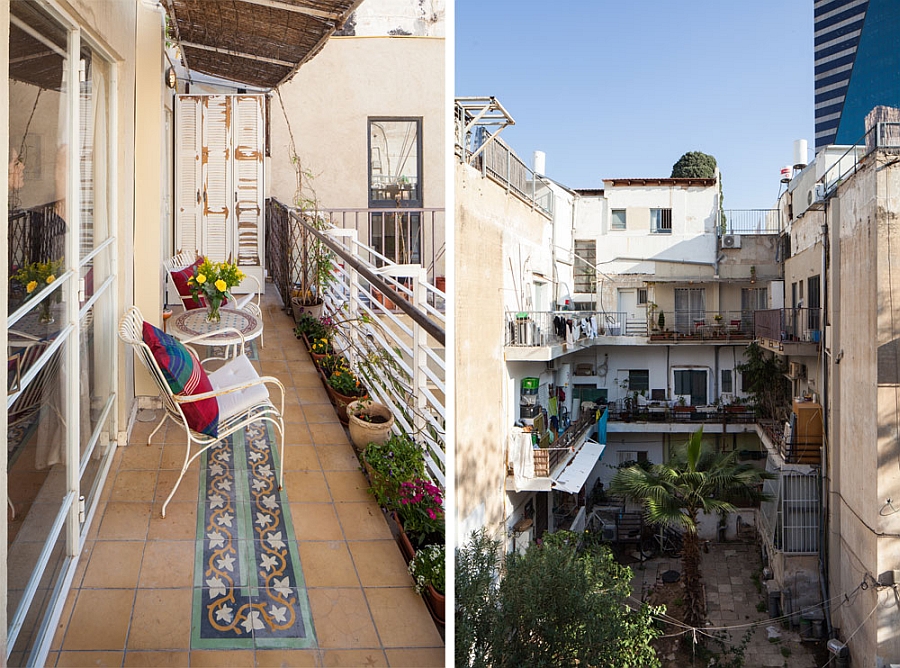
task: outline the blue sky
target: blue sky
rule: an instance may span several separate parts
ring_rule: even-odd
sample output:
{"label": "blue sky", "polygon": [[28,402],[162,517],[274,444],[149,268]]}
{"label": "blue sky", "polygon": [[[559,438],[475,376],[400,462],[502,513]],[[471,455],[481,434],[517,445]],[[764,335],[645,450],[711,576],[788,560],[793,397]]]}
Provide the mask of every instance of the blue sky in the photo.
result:
{"label": "blue sky", "polygon": [[793,140],[806,138],[811,148],[814,143],[813,0],[681,0],[590,0],[547,2],[455,0],[456,96],[494,95],[517,122],[501,135],[529,165],[534,149],[546,152],[546,175],[572,188],[600,188],[604,177],[669,177],[672,165],[687,151],[698,150],[715,156],[723,176],[725,208],[771,208],[779,194],[779,170],[793,161]]}

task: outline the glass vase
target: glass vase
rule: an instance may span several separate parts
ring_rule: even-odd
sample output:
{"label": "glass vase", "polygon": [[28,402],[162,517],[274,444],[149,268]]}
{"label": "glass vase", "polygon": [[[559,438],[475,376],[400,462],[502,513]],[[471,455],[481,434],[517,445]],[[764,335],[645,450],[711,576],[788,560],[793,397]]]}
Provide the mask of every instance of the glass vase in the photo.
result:
{"label": "glass vase", "polygon": [[219,323],[221,318],[220,310],[222,299],[208,298],[207,315],[207,321],[211,323]]}
{"label": "glass vase", "polygon": [[52,304],[49,299],[45,299],[40,305],[40,311],[39,324],[46,325],[53,324],[55,321],[51,311]]}

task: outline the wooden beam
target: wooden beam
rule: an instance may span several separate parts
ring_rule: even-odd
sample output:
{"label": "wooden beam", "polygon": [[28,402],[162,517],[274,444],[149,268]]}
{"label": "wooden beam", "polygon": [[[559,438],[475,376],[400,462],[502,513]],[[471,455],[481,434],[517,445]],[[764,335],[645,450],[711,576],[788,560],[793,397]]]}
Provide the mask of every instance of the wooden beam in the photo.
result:
{"label": "wooden beam", "polygon": [[291,4],[277,0],[238,0],[244,3],[268,7],[285,11],[302,14],[326,21],[338,21],[342,16],[338,13],[324,11],[305,6],[306,5]]}
{"label": "wooden beam", "polygon": [[243,52],[191,42],[180,42],[182,48],[193,48],[251,60],[273,64],[290,68],[296,67],[297,63],[293,62],[280,60]]}

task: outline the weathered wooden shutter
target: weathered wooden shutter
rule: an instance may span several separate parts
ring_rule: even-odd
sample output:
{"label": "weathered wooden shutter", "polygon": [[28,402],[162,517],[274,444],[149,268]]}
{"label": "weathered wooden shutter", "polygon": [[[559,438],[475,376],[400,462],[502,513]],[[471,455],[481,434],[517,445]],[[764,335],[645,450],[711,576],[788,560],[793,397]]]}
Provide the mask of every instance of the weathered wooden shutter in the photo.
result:
{"label": "weathered wooden shutter", "polygon": [[181,95],[176,100],[176,141],[177,145],[175,251],[195,250],[215,261],[231,258],[238,262],[244,272],[253,275],[264,284],[264,120],[263,97],[247,95]]}
{"label": "weathered wooden shutter", "polygon": [[177,96],[175,109],[176,121],[176,162],[175,209],[176,213],[174,247],[175,252],[186,251],[199,251],[201,245],[202,189],[201,166],[202,144],[202,108],[200,96],[183,96]]}
{"label": "weathered wooden shutter", "polygon": [[228,95],[204,96],[203,131],[203,213],[204,223],[202,248],[204,254],[214,261],[220,262],[228,259],[232,249],[233,225],[231,218],[232,203],[231,172],[231,105]]}
{"label": "weathered wooden shutter", "polygon": [[234,208],[237,227],[237,238],[236,259],[245,272],[252,272],[262,281],[261,260],[263,252],[264,201],[263,194],[264,144],[263,98],[259,96],[238,96],[233,97],[234,192],[235,196]]}

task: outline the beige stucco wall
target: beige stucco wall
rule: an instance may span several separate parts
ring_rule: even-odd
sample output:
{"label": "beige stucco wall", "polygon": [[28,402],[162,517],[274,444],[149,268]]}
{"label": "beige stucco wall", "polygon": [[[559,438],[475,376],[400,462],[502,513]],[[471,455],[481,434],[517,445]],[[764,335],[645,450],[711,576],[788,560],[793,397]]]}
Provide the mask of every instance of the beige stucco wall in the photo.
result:
{"label": "beige stucco wall", "polygon": [[[896,216],[900,186],[900,170],[883,165],[894,156],[878,156],[877,160],[869,160],[829,203],[828,216],[832,247],[839,240],[840,247],[832,250],[832,268],[840,273],[829,280],[832,334],[829,346],[833,354],[829,425],[832,433],[829,465],[831,514],[829,575],[832,595],[856,588],[865,572],[875,577],[900,564],[900,513],[892,512],[885,499],[900,497],[900,456],[896,437],[898,384],[897,343],[900,333],[896,319],[896,295],[900,294],[900,245],[891,241],[900,237]],[[852,658],[855,665],[875,665],[876,656],[891,658],[900,656],[900,635],[896,634],[897,600],[881,594],[879,608],[865,621],[875,605],[877,593],[870,590],[835,611],[835,623],[848,632],[862,625],[853,642]]]}
{"label": "beige stucco wall", "polygon": [[[280,90],[302,168],[313,176],[309,183],[321,208],[368,208],[368,117],[398,117],[421,118],[423,206],[427,208],[445,207],[445,140],[444,39],[423,37],[335,37]],[[271,157],[268,167],[268,194],[289,205],[295,200],[296,176],[290,161],[288,125],[278,95],[273,95],[271,106]],[[436,230],[435,248],[440,248],[444,241],[443,229]],[[361,229],[361,240],[367,243],[367,229]]]}
{"label": "beige stucco wall", "polygon": [[506,515],[506,435],[511,424],[504,410],[504,396],[510,402],[519,400],[508,397],[513,388],[504,358],[504,311],[511,296],[506,294],[511,286],[509,257],[516,263],[523,259],[514,257],[515,249],[529,245],[538,246],[546,233],[548,220],[470,167],[456,165],[456,189],[455,228],[456,232],[455,271],[458,278],[455,294],[456,348],[456,434],[457,536],[461,542],[469,531],[483,525],[491,536],[505,540],[504,527]]}

